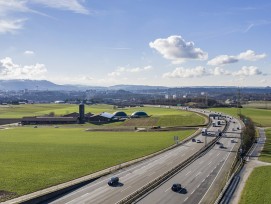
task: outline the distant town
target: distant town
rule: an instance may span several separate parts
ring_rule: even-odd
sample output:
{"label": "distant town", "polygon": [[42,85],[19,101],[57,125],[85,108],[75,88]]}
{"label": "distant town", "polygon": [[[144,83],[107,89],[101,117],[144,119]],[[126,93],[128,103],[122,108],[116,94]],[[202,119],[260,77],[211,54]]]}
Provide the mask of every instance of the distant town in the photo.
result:
{"label": "distant town", "polygon": [[120,85],[108,87],[89,87],[85,86],[57,85],[49,81],[21,80],[2,80],[0,83],[0,105],[11,104],[44,103],[63,103],[78,104],[83,101],[86,104],[105,103],[120,106],[136,106],[144,104],[177,105],[183,105],[202,108],[209,107],[235,107],[238,105],[238,101],[242,104],[256,100],[267,101],[271,101],[271,87],[169,87],[155,86],[133,85]]}

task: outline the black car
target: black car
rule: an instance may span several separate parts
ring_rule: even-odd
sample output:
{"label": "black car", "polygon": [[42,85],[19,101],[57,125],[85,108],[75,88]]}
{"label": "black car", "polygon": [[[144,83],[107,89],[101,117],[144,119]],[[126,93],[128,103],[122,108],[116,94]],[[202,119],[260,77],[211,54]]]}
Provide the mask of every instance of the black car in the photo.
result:
{"label": "black car", "polygon": [[178,192],[179,192],[182,188],[181,184],[177,183],[173,184],[171,188],[173,190],[171,191]]}
{"label": "black car", "polygon": [[119,178],[117,177],[114,177],[110,178],[110,180],[108,182],[109,187],[110,186],[114,186],[118,184],[119,182]]}
{"label": "black car", "polygon": [[196,142],[196,138],[195,140],[193,137],[192,142]]}

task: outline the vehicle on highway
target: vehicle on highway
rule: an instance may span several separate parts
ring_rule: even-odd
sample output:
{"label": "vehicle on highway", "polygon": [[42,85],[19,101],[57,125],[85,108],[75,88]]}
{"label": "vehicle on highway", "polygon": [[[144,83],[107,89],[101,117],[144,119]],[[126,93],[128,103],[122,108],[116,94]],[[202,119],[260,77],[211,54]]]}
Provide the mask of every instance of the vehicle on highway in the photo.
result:
{"label": "vehicle on highway", "polygon": [[171,188],[173,190],[171,191],[178,192],[182,190],[182,188],[181,184],[177,183],[176,183],[174,184],[173,184]]}
{"label": "vehicle on highway", "polygon": [[233,139],[231,139],[231,143],[235,143],[235,140]]}
{"label": "vehicle on highway", "polygon": [[221,144],[218,140],[216,143],[217,144]]}
{"label": "vehicle on highway", "polygon": [[193,137],[192,142],[196,142],[196,139],[194,138]]}
{"label": "vehicle on highway", "polygon": [[207,135],[210,136],[213,134],[210,132],[208,132]]}
{"label": "vehicle on highway", "polygon": [[222,142],[219,147],[223,149],[224,148],[225,148]]}
{"label": "vehicle on highway", "polygon": [[241,128],[237,127],[237,131],[238,130]]}
{"label": "vehicle on highway", "polygon": [[119,178],[117,177],[111,177],[109,181],[108,182],[109,187],[110,186],[114,186],[118,184],[119,182]]}
{"label": "vehicle on highway", "polygon": [[201,143],[201,139],[200,141],[198,138],[197,143]]}

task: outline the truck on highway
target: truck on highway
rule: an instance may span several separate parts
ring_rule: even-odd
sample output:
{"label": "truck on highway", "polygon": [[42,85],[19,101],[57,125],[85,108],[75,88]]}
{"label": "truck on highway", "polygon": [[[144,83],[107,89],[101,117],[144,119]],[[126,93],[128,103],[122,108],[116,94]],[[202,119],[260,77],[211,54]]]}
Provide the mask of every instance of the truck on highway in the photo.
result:
{"label": "truck on highway", "polygon": [[207,135],[207,128],[202,128],[202,132],[201,130],[202,135]]}

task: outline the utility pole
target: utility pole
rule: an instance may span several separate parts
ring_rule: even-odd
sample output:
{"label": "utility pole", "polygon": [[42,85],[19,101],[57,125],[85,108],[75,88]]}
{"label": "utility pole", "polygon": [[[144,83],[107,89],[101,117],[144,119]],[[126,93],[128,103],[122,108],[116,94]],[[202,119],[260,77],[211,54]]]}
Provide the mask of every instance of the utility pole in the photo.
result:
{"label": "utility pole", "polygon": [[241,100],[240,97],[241,99],[240,91],[240,87],[238,87],[237,100],[237,114],[240,118],[241,114]]}

